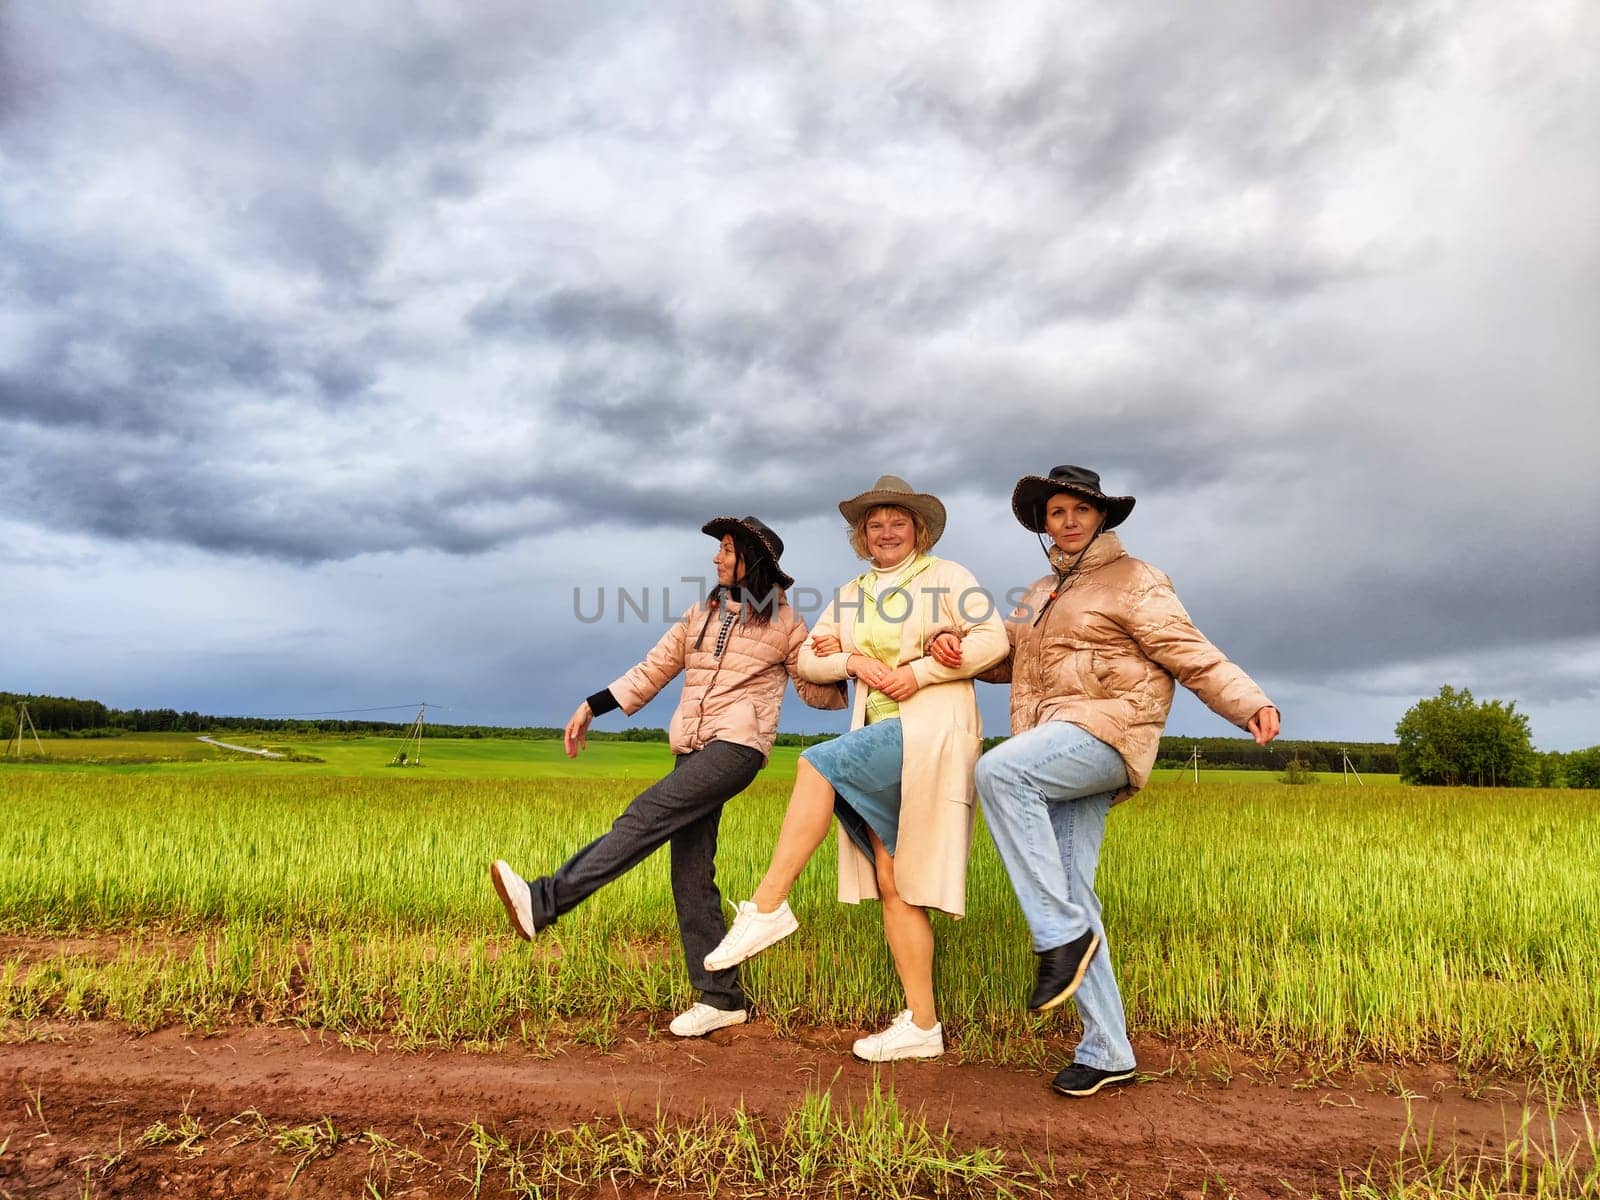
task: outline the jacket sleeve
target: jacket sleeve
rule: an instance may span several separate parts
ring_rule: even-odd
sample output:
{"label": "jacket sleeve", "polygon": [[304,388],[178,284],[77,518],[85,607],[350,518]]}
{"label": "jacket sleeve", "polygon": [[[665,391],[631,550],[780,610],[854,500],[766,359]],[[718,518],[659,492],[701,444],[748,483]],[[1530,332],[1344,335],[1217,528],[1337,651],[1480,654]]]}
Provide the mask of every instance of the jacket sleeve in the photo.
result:
{"label": "jacket sleeve", "polygon": [[[939,585],[943,590],[938,599],[939,619],[933,624],[936,630],[956,632],[961,639],[962,665],[955,668],[945,666],[926,653],[909,664],[919,686],[969,679],[1007,658],[1010,648],[1005,626],[995,610],[992,600],[983,594],[977,580],[964,567],[948,562],[940,575]],[[974,621],[967,613],[973,606],[972,596],[984,595],[984,617]]]}
{"label": "jacket sleeve", "polygon": [[837,600],[833,609],[826,609],[820,614],[809,635],[803,639],[799,649],[796,667],[799,676],[810,682],[832,684],[848,680],[847,666],[850,655],[845,649],[835,655],[821,656],[816,654],[812,648],[812,638],[818,636],[828,636],[839,639]]}
{"label": "jacket sleeve", "polygon": [[1133,593],[1126,629],[1144,653],[1170,673],[1218,715],[1242,728],[1261,707],[1277,707],[1244,671],[1234,664],[1196,628],[1165,574],[1153,571],[1143,587]]}
{"label": "jacket sleeve", "polygon": [[1005,621],[1004,626],[1008,644],[1006,654],[993,665],[978,673],[974,678],[979,681],[995,684],[1011,684],[1016,641],[1020,616],[1023,610],[1019,608]]}
{"label": "jacket sleeve", "polygon": [[[809,652],[810,634],[804,621],[798,619],[790,632],[785,666],[798,694],[809,706],[826,710],[844,709],[848,703],[848,686],[843,678],[833,682],[815,682],[802,673],[799,666],[802,655]],[[812,655],[813,664],[824,661]]]}
{"label": "jacket sleeve", "polygon": [[625,713],[631,716],[648,703],[685,668],[690,623],[699,608],[693,605],[661,638],[642,661],[610,684],[609,690]]}

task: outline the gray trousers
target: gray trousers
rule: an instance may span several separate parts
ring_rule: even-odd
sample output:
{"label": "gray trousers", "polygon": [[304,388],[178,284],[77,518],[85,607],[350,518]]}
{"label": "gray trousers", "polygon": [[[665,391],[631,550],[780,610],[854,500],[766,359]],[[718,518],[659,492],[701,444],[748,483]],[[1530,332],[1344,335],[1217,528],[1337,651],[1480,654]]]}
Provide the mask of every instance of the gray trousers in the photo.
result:
{"label": "gray trousers", "polygon": [[553,874],[528,881],[535,927],[542,929],[608,883],[640,863],[664,843],[671,843],[671,885],[689,975],[703,1002],[719,1009],[736,1010],[746,1006],[736,967],[714,972],[705,970],[703,957],[719,944],[726,931],[721,894],[715,882],[715,860],[722,806],[749,786],[763,765],[763,756],[753,748],[726,741],[714,741],[697,751],[676,757],[672,772],[636,797],[602,836],[576,853]]}

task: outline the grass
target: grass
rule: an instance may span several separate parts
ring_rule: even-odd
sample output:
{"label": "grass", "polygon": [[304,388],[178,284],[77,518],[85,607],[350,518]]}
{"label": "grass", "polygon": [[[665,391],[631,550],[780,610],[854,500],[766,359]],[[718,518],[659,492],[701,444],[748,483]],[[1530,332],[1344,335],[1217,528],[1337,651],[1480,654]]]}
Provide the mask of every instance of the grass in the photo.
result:
{"label": "grass", "polygon": [[[421,767],[392,768],[389,764],[403,744],[397,737],[221,733],[218,740],[246,747],[271,749],[296,755],[304,761],[268,760],[202,743],[192,734],[153,734],[101,739],[44,739],[42,752],[0,761],[0,774],[80,770],[101,773],[172,776],[251,776],[264,769],[273,772],[273,779],[297,777],[471,779],[561,778],[654,779],[670,769],[672,758],[666,743],[595,742],[575,760],[566,759],[561,741],[505,738],[465,739],[425,738]],[[797,748],[778,748],[772,768],[792,779]]]}
{"label": "grass", "polygon": [[[138,1148],[169,1148],[180,1160],[198,1158],[211,1144],[223,1151],[252,1142],[293,1161],[287,1186],[321,1159],[353,1154],[367,1157],[366,1195],[403,1194],[445,1176],[466,1190],[452,1194],[552,1198],[638,1188],[676,1195],[802,1197],[866,1195],[888,1199],[1043,1196],[1055,1180],[1052,1169],[996,1148],[959,1149],[944,1128],[930,1128],[921,1112],[904,1112],[892,1091],[874,1083],[859,1107],[837,1107],[828,1092],[811,1092],[778,1120],[767,1120],[739,1105],[731,1112],[676,1120],[661,1114],[650,1124],[635,1126],[620,1114],[556,1130],[514,1135],[474,1119],[462,1125],[454,1140],[431,1148],[437,1159],[406,1148],[377,1132],[347,1133],[328,1117],[301,1125],[274,1124],[253,1109],[208,1128],[187,1112],[149,1125],[135,1141]],[[127,1154],[103,1155],[100,1179],[112,1178]]]}
{"label": "grass", "polygon": [[1445,1153],[1435,1143],[1434,1132],[1410,1124],[1392,1163],[1374,1163],[1358,1173],[1342,1172],[1339,1191],[1341,1200],[1500,1200],[1504,1197],[1527,1197],[1531,1200],[1579,1200],[1600,1195],[1600,1133],[1590,1100],[1580,1097],[1576,1105],[1583,1127],[1575,1137],[1564,1138],[1553,1114],[1569,1107],[1559,1092],[1544,1097],[1547,1128],[1537,1131],[1534,1111],[1524,1108],[1519,1127],[1498,1151],[1485,1147],[1470,1151],[1454,1145]]}
{"label": "grass", "polygon": [[[498,855],[530,874],[548,870],[604,829],[641,784],[583,775],[477,779],[378,767],[363,776],[326,774],[340,753],[366,754],[365,738],[315,748],[329,763],[181,763],[136,769],[37,766],[0,772],[0,931],[29,938],[114,931],[124,936],[119,950],[0,960],[0,1018],[113,1017],[137,1028],[247,1020],[305,1023],[355,1035],[383,1031],[411,1044],[597,1037],[623,1013],[656,1015],[689,1002],[662,854],[571,914],[531,948],[509,938],[485,870]],[[1600,997],[1592,983],[1600,948],[1600,793],[1275,786],[1203,780],[1161,783],[1113,812],[1099,882],[1132,1028],[1193,1047],[1218,1042],[1319,1062],[1446,1060],[1468,1073],[1505,1071],[1593,1084],[1600,1076]],[[989,837],[979,829],[969,874],[969,918],[937,921],[940,1012],[962,1056],[1037,1066],[1044,1051],[1038,1033],[1073,1019],[1021,1013],[1033,966],[1026,930]],[[901,1004],[875,907],[835,904],[832,842],[803,874],[794,898],[803,932],[749,966],[746,980],[761,1012],[780,1026],[877,1024]],[[788,792],[781,759],[724,816],[718,876],[729,899],[746,896],[764,867]],[[610,742],[590,761],[665,770],[664,747]],[[459,747],[517,757],[542,743],[460,742]]]}
{"label": "grass", "polygon": [[[236,745],[290,753],[305,761],[262,761],[257,757],[200,743],[194,734],[131,735],[101,739],[43,738],[43,752],[0,760],[0,780],[6,772],[81,770],[135,774],[246,775],[265,768],[276,773],[274,777],[323,776],[375,778],[420,777],[431,779],[655,779],[671,768],[672,756],[665,743],[594,741],[575,759],[567,759],[560,740],[508,738],[424,738],[422,767],[393,768],[389,764],[403,744],[398,737],[316,734],[311,735],[219,733],[216,739]],[[1280,771],[1200,768],[1203,783],[1280,784]],[[800,748],[782,745],[774,749],[764,776],[792,780]],[[1152,773],[1152,781],[1191,783],[1192,771],[1165,767]],[[1399,784],[1396,775],[1367,775],[1362,778],[1369,787]],[[1338,772],[1318,775],[1319,782],[1344,785]]]}

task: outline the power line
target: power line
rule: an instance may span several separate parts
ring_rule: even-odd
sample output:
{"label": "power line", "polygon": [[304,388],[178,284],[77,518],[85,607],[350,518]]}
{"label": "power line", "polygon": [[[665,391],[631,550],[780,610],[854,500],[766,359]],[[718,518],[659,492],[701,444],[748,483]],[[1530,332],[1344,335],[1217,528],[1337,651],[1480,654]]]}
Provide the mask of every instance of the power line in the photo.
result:
{"label": "power line", "polygon": [[313,712],[305,712],[282,714],[258,715],[256,719],[284,719],[300,717],[330,717],[375,712],[406,710],[419,707],[424,710],[430,708],[451,711],[448,706],[423,702],[410,702],[405,704]]}

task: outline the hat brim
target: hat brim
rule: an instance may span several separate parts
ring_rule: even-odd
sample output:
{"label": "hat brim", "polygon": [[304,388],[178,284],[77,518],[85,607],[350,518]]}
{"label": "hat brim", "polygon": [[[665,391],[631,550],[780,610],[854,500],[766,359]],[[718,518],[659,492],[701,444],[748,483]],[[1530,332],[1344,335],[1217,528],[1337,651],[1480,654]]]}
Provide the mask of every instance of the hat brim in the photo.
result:
{"label": "hat brim", "polygon": [[791,588],[795,581],[793,577],[784,572],[779,564],[779,557],[770,541],[760,532],[737,518],[724,516],[712,519],[702,526],[702,532],[719,540],[723,536],[731,535],[743,540],[760,548],[773,568],[775,579],[779,586],[785,589]]}
{"label": "hat brim", "polygon": [[882,507],[898,507],[912,512],[922,519],[929,533],[930,547],[942,537],[947,519],[945,507],[939,499],[931,494],[875,490],[862,493],[839,503],[838,507],[841,514],[853,528],[863,517],[874,509]]}
{"label": "hat brim", "polygon": [[1043,476],[1024,476],[1015,486],[1012,499],[1012,511],[1021,525],[1035,533],[1044,533],[1043,508],[1050,497],[1065,492],[1080,496],[1104,509],[1107,517],[1102,529],[1110,530],[1124,522],[1136,504],[1133,496],[1114,496],[1103,494],[1085,486]]}

